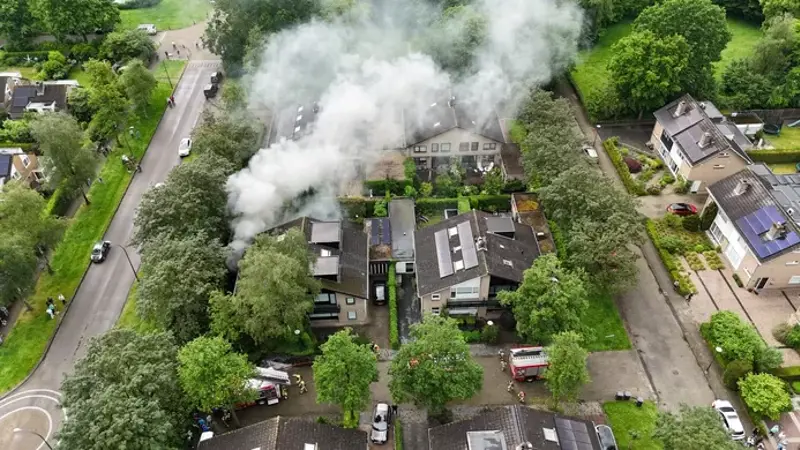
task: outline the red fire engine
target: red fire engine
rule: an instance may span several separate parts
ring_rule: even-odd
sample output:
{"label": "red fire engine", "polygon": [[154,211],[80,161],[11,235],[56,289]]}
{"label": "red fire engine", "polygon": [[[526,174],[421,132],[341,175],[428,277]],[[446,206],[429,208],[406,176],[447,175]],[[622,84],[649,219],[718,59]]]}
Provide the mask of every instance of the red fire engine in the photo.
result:
{"label": "red fire engine", "polygon": [[527,346],[526,347],[512,348],[509,355],[508,362],[512,377],[517,381],[531,381],[539,379],[543,376],[549,365],[548,358],[543,347]]}

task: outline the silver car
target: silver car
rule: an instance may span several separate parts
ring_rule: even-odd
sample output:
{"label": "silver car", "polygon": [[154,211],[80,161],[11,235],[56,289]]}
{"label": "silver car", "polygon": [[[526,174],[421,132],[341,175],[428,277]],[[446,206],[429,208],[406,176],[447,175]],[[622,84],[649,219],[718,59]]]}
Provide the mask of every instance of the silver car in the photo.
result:
{"label": "silver car", "polygon": [[376,444],[383,444],[387,442],[388,436],[389,419],[390,413],[390,406],[386,403],[378,403],[375,408],[373,415],[373,420],[371,434],[371,441]]}
{"label": "silver car", "polygon": [[180,142],[178,150],[178,153],[180,157],[184,157],[189,156],[192,146],[192,142],[190,138],[183,138]]}

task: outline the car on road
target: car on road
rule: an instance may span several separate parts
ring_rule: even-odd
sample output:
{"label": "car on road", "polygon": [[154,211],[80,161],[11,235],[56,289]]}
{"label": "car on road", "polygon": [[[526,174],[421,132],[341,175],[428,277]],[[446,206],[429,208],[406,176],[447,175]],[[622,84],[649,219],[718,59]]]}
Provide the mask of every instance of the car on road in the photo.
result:
{"label": "car on road", "polygon": [[696,206],[688,203],[672,203],[666,207],[667,212],[677,215],[682,216],[687,216],[697,214],[698,210]]}
{"label": "car on road", "polygon": [[156,35],[157,33],[157,29],[155,25],[153,24],[140,24],[137,28],[137,30],[139,30],[143,31],[149,35]]}
{"label": "car on road", "polygon": [[383,282],[379,282],[374,284],[374,293],[375,291],[374,303],[377,305],[382,305],[386,303],[386,286]]}
{"label": "car on road", "polygon": [[92,250],[91,257],[91,261],[95,263],[100,263],[104,261],[110,249],[111,245],[111,241],[99,241],[94,244]]}
{"label": "car on road", "polygon": [[204,91],[204,96],[208,99],[214,98],[217,94],[219,88],[217,84],[209,84],[205,86]]}
{"label": "car on road", "polygon": [[373,415],[373,420],[371,434],[370,438],[372,443],[379,444],[383,444],[387,442],[388,436],[388,430],[390,415],[390,406],[386,403],[378,403],[375,407]]}
{"label": "car on road", "polygon": [[214,84],[220,84],[223,78],[223,73],[218,71],[211,74],[210,79],[211,83]]}
{"label": "car on road", "polygon": [[184,157],[188,156],[191,152],[192,144],[192,140],[189,138],[183,138],[180,142],[178,149],[178,153],[180,157]]}
{"label": "car on road", "polygon": [[585,156],[586,156],[592,160],[597,161],[598,159],[598,154],[596,150],[590,145],[588,144],[584,144],[582,148],[582,150]]}
{"label": "car on road", "polygon": [[745,437],[745,433],[743,425],[737,413],[732,405],[729,401],[716,399],[711,405],[720,415],[723,421],[723,424],[725,428],[730,434],[733,440],[743,440]]}

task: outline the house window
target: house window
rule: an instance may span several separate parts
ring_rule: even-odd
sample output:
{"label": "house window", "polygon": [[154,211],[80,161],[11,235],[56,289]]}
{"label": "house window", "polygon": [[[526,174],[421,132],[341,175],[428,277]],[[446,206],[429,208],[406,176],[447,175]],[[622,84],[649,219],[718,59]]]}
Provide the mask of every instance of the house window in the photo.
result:
{"label": "house window", "polygon": [[800,284],[800,276],[792,276],[789,281],[788,284],[791,285],[795,285]]}
{"label": "house window", "polygon": [[723,233],[722,232],[719,227],[718,227],[716,222],[713,222],[711,226],[709,231],[711,232],[712,236],[714,239],[718,244],[722,244],[724,237]]}
{"label": "house window", "polygon": [[432,294],[431,296],[431,300],[436,301],[440,300],[441,297],[440,294]]}
{"label": "house window", "polygon": [[451,144],[449,143],[441,143],[440,146],[441,152],[449,152],[451,149]]}
{"label": "house window", "polygon": [[30,160],[27,155],[22,155],[21,157],[23,165],[26,169],[30,164]]}
{"label": "house window", "polygon": [[513,267],[513,262],[509,260],[504,259],[503,262],[503,264],[509,266],[509,267]]}
{"label": "house window", "polygon": [[438,152],[439,150],[439,144],[437,143],[432,143],[431,146],[431,152]]}
{"label": "house window", "polygon": [[348,320],[355,320],[357,319],[357,315],[356,311],[349,311],[348,310],[347,315]]}
{"label": "house window", "polygon": [[38,172],[33,172],[34,178],[35,176],[36,181],[40,181],[44,179],[45,178],[43,174],[44,173]]}
{"label": "house window", "polygon": [[323,257],[327,257],[331,256],[331,251],[327,249],[321,249],[320,254]]}
{"label": "house window", "polygon": [[468,142],[461,142],[459,145],[459,150],[460,152],[464,152],[469,150],[470,143]]}
{"label": "house window", "polygon": [[793,266],[800,265],[800,261],[791,261],[784,264],[787,266]]}
{"label": "house window", "polygon": [[336,297],[335,293],[322,292],[317,295],[315,299],[315,303],[320,304],[330,304],[334,305],[337,304]]}
{"label": "house window", "polygon": [[426,158],[414,158],[415,163],[418,170],[424,170],[428,168],[428,159]]}
{"label": "house window", "polygon": [[451,237],[455,236],[458,234],[458,230],[457,227],[452,227],[448,228],[448,236]]}
{"label": "house window", "polygon": [[15,180],[19,180],[21,177],[20,173],[18,172],[14,172],[12,176]]}
{"label": "house window", "polygon": [[471,145],[471,150],[474,151],[478,151],[479,149],[479,143],[477,142],[472,142]]}
{"label": "house window", "polygon": [[721,158],[725,158],[729,157],[729,153],[725,152],[723,152],[719,154],[720,159]]}
{"label": "house window", "polygon": [[495,150],[496,148],[496,143],[484,143],[483,148],[483,150]]}
{"label": "house window", "polygon": [[355,298],[353,297],[347,297],[346,300],[346,304],[349,305],[354,305],[355,303]]}
{"label": "house window", "polygon": [[456,298],[457,294],[455,288],[451,288],[450,297],[451,298]]}
{"label": "house window", "polygon": [[454,271],[464,270],[464,264],[463,260],[458,260],[453,263],[454,267]]}
{"label": "house window", "polygon": [[417,145],[415,146],[414,147],[414,151],[415,153],[419,153],[426,152],[427,150],[427,146],[425,145]]}
{"label": "house window", "polygon": [[712,167],[716,170],[720,169],[724,169],[725,167],[725,165],[717,164]]}
{"label": "house window", "polygon": [[438,316],[441,314],[441,310],[440,307],[433,307],[431,310],[431,314],[437,316]]}

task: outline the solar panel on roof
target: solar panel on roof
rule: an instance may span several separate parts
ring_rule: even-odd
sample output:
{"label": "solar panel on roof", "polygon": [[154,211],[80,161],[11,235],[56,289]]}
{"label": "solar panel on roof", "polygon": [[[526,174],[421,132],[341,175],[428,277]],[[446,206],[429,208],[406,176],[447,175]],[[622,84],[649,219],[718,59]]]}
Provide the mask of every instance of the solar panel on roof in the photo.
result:
{"label": "solar panel on roof", "polygon": [[441,279],[454,273],[448,238],[446,230],[441,230],[436,232],[434,236],[436,249],[437,259],[440,277]]}
{"label": "solar panel on roof", "polygon": [[12,155],[0,155],[0,177],[8,175],[10,171],[12,159]]}
{"label": "solar panel on roof", "polygon": [[783,239],[766,240],[762,239],[762,235],[771,229],[773,224],[778,223],[787,223],[786,218],[779,212],[775,206],[770,205],[763,207],[752,213],[737,220],[736,223],[747,241],[761,259],[769,257],[786,249],[800,243],[800,236],[794,231],[789,231]]}
{"label": "solar panel on roof", "polygon": [[391,245],[391,226],[389,218],[385,218],[381,220],[381,244]]}
{"label": "solar panel on roof", "polygon": [[464,269],[469,269],[478,265],[477,253],[476,251],[470,221],[459,223],[457,226],[461,249],[462,257],[464,264]]}
{"label": "solar panel on roof", "polygon": [[370,246],[378,245],[380,241],[378,226],[378,220],[373,218],[370,222]]}
{"label": "solar panel on roof", "polygon": [[562,450],[592,450],[593,447],[589,429],[585,423],[556,417],[555,421],[556,431],[558,435],[559,442]]}

